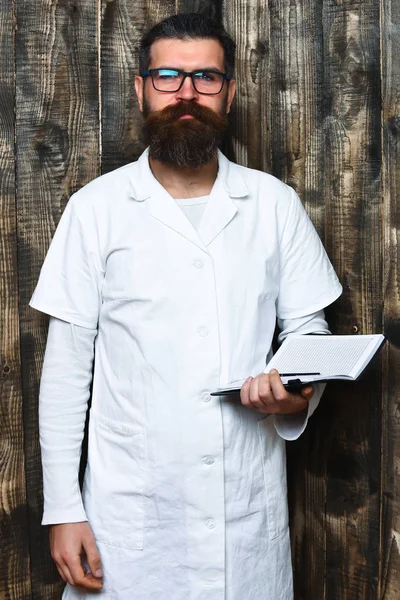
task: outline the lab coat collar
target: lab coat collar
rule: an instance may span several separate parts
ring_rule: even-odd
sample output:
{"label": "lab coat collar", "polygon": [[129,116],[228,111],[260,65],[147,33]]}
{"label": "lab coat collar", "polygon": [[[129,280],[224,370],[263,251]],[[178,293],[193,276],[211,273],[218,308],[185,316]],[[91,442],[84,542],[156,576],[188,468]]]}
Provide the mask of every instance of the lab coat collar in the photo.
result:
{"label": "lab coat collar", "polygon": [[218,156],[219,168],[217,178],[212,189],[199,230],[196,231],[174,200],[155,178],[150,168],[148,157],[148,148],[139,158],[136,164],[130,180],[129,194],[132,199],[139,202],[148,201],[150,212],[153,217],[173,229],[200,248],[207,252],[206,248],[234,217],[237,211],[236,205],[232,199],[238,199],[247,197],[248,189],[238,167],[232,163],[219,151]]}

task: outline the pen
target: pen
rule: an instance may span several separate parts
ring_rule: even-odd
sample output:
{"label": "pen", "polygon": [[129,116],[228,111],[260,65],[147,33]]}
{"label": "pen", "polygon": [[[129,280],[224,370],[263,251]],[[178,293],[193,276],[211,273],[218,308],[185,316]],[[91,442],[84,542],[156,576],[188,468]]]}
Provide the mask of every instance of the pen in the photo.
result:
{"label": "pen", "polygon": [[316,372],[311,373],[313,372],[305,373],[280,373],[278,374],[282,377],[296,376],[294,377],[302,376],[306,376],[319,375],[322,373]]}

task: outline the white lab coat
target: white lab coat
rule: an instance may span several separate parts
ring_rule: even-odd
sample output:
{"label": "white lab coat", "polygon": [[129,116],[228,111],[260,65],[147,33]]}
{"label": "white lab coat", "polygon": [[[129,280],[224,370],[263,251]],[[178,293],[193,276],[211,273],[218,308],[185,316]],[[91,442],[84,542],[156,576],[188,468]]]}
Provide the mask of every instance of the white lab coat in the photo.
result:
{"label": "white lab coat", "polygon": [[[91,182],[71,199],[60,222],[31,301],[33,307],[65,321],[98,331],[95,344],[95,365],[89,433],[89,452],[82,503],[65,507],[64,522],[89,519],[103,560],[104,588],[99,597],[109,600],[292,600],[292,589],[286,491],[285,442],[276,430],[275,419],[244,408],[238,403],[209,396],[212,390],[263,371],[277,318],[288,319],[310,314],[335,301],[342,289],[317,235],[294,191],[269,175],[235,165],[219,153],[219,173],[197,232],[171,197],[152,176],[146,151],[138,161]],[[92,596],[67,586],[64,598],[69,600]],[[43,523],[61,522],[53,520],[50,507]]]}

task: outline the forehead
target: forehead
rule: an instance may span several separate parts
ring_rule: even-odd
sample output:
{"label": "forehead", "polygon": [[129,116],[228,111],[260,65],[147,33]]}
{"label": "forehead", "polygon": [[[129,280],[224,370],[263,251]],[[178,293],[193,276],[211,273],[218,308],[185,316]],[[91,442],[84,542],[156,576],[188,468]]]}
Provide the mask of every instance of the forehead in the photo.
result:
{"label": "forehead", "polygon": [[149,68],[156,68],[164,66],[169,66],[183,69],[184,70],[191,70],[202,67],[214,68],[218,70],[224,70],[224,51],[221,45],[217,40],[211,39],[180,40],[178,39],[161,39],[154,42],[151,47],[150,62]]}

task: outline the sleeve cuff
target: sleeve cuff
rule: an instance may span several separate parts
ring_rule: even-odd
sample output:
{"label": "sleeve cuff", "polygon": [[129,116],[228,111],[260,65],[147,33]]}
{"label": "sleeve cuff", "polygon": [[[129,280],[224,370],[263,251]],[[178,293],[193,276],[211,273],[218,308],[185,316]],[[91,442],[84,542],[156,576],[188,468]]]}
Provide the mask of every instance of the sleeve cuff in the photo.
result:
{"label": "sleeve cuff", "polygon": [[30,308],[65,322],[73,324],[86,329],[97,329],[98,323],[97,321],[88,321],[84,320],[78,315],[74,312],[69,312],[54,306],[47,305],[41,302],[37,301],[33,295],[29,303]]}
{"label": "sleeve cuff", "polygon": [[42,525],[54,525],[58,524],[71,523],[83,522],[88,521],[88,519],[85,511],[83,506],[77,508],[73,510],[61,510],[49,511],[45,510],[43,516],[42,521]]}
{"label": "sleeve cuff", "polygon": [[306,428],[309,419],[312,415],[317,407],[326,386],[323,382],[318,384],[314,384],[314,389],[315,389],[313,397],[309,400],[308,408],[303,411],[302,412],[288,415],[274,415],[274,425],[277,432],[285,441],[293,441],[299,438]]}

